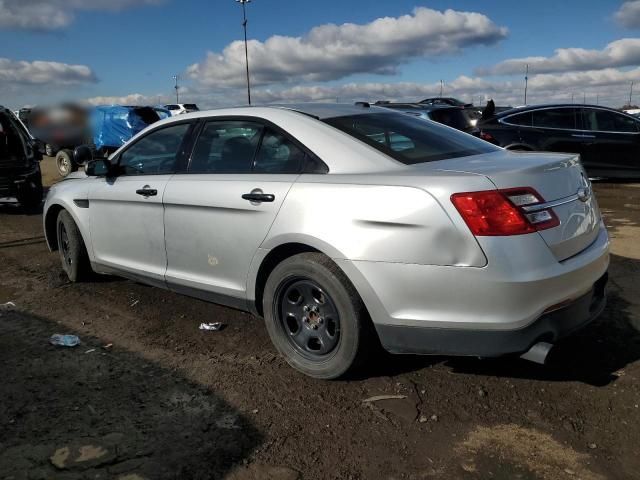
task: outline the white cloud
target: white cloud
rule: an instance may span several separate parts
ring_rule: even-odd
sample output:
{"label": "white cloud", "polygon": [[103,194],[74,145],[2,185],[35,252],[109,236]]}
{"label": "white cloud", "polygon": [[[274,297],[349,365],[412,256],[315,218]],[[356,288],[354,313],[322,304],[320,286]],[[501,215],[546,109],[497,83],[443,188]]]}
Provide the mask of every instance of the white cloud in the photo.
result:
{"label": "white cloud", "polygon": [[[534,75],[529,80],[528,100],[530,104],[561,102],[569,102],[573,99],[580,104],[584,97],[588,103],[597,103],[618,107],[622,106],[628,99],[630,80],[640,82],[640,67],[629,71],[610,69],[595,71]],[[360,83],[352,82],[340,85],[297,85],[287,88],[252,88],[253,103],[257,105],[264,104],[311,102],[349,102],[386,100],[402,102],[414,102],[440,94],[440,83],[430,83],[400,82],[396,83],[374,82]],[[498,105],[522,105],[524,86],[523,81],[493,81],[479,77],[461,76],[444,84],[444,95],[456,97],[477,104],[482,104],[493,97]],[[185,94],[185,101],[196,103],[202,108],[211,108],[246,104],[245,91],[240,88],[220,91],[193,90]],[[95,97],[87,101],[93,104],[112,104],[155,105],[174,101],[171,96],[148,96],[140,94],[133,94],[120,97]]]}
{"label": "white cloud", "polygon": [[122,96],[98,96],[86,99],[86,102],[92,105],[132,105],[136,106],[141,105],[155,105],[165,103],[168,99],[168,97],[159,95],[155,96],[145,95],[138,93],[135,93]]}
{"label": "white cloud", "polygon": [[640,0],[631,0],[624,2],[614,15],[615,20],[621,25],[626,28],[633,29],[640,29]]}
{"label": "white cloud", "polygon": [[95,83],[97,79],[94,73],[88,66],[82,65],[75,65],[57,62],[47,61],[18,61],[5,58],[0,58],[0,85],[9,85],[21,87],[43,85],[73,85]]}
{"label": "white cloud", "polygon": [[[410,15],[379,18],[370,23],[362,25],[348,23],[340,25],[328,24],[316,27],[301,37],[273,36],[264,41],[251,40],[248,45],[252,84],[257,85],[267,85],[281,82],[302,81],[322,81],[339,79],[358,73],[394,74],[399,66],[414,58],[431,57],[455,53],[467,47],[494,44],[507,36],[507,28],[498,26],[486,16],[478,13],[447,10],[443,12],[419,7]],[[190,66],[187,71],[188,76],[203,86],[214,87],[239,86],[245,82],[244,43],[235,40],[220,53],[209,52],[203,61]]]}
{"label": "white cloud", "polygon": [[529,64],[529,72],[539,74],[572,71],[583,71],[617,67],[634,66],[640,64],[640,38],[626,38],[609,43],[603,50],[590,50],[579,48],[564,48],[555,50],[555,55],[548,57],[528,57],[505,60],[492,67],[477,69],[476,73],[483,76],[492,75],[501,75],[524,74],[525,66]]}
{"label": "white cloud", "polygon": [[160,3],[164,0],[0,0],[0,29],[52,30],[63,28],[72,23],[75,17],[75,12],[81,10],[95,10],[116,11],[131,7],[143,5],[155,5]]}
{"label": "white cloud", "polygon": [[[631,80],[640,81],[640,68],[624,72],[613,69],[594,71],[536,75],[529,79],[528,103],[570,102],[573,95],[575,102],[582,102],[584,96],[588,102],[595,103],[597,98],[600,103],[621,106],[628,98],[628,87]],[[279,90],[269,89],[257,89],[251,93],[257,103],[333,102],[337,100],[343,102],[383,100],[413,102],[432,96],[438,96],[440,91],[440,83],[425,84],[407,82],[403,83],[351,83],[336,86],[304,85]],[[494,98],[499,105],[519,105],[523,103],[524,83],[519,81],[489,81],[484,78],[461,76],[452,81],[445,83],[444,95],[456,97],[466,101],[473,101],[477,104],[479,99]],[[224,102],[225,98],[219,97],[217,102]]]}

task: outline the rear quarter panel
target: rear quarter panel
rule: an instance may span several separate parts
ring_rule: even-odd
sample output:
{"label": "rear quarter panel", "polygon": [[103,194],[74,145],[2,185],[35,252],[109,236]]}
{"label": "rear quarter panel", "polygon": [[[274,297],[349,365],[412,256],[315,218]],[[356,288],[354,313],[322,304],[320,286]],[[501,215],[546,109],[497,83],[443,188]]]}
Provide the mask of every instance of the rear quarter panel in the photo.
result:
{"label": "rear quarter panel", "polygon": [[[335,259],[432,265],[482,266],[486,264],[486,258],[465,224],[451,218],[453,213],[440,203],[449,201],[450,191],[443,185],[435,188],[439,191],[434,195],[421,185],[419,176],[410,176],[383,184],[384,176],[365,179],[360,176],[358,184],[352,176],[328,175],[302,175],[290,191],[262,247],[268,250],[287,242],[315,243],[326,254]],[[437,198],[439,193],[444,198]]]}

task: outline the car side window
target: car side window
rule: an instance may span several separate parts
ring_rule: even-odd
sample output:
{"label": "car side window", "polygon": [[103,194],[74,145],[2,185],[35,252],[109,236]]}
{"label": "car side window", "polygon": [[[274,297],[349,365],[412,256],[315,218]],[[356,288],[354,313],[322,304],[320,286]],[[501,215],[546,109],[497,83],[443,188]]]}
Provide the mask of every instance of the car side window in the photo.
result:
{"label": "car side window", "polygon": [[259,123],[243,121],[211,121],[206,123],[196,142],[192,155],[189,170],[193,173],[250,173],[252,168],[257,148],[262,134],[263,126]]}
{"label": "car side window", "polygon": [[139,140],[121,154],[119,158],[119,165],[124,175],[168,174],[175,171],[177,160],[184,137],[190,126],[187,122],[155,130]]}
{"label": "car side window", "polygon": [[557,109],[548,109],[533,111],[532,124],[536,127],[546,128],[565,129],[573,130],[581,128],[581,122],[578,121],[578,109],[574,108],[559,108]]}
{"label": "car side window", "polygon": [[593,109],[584,109],[584,120],[587,129],[595,131],[633,133],[637,133],[639,122],[631,118],[610,111]]}
{"label": "car side window", "polygon": [[253,173],[299,173],[301,165],[304,159],[305,153],[291,141],[282,134],[275,131],[269,128],[266,128],[253,168]]}
{"label": "car side window", "polygon": [[532,112],[525,112],[518,114],[509,116],[504,119],[505,123],[514,125],[523,126],[527,126],[529,127],[533,126],[532,116]]}

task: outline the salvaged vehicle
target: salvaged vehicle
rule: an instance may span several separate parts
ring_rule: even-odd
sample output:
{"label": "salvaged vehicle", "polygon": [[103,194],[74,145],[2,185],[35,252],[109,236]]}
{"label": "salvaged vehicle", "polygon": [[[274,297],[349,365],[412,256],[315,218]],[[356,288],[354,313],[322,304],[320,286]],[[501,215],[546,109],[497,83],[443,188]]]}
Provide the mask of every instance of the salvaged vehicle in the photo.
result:
{"label": "salvaged vehicle", "polygon": [[0,200],[18,201],[23,207],[32,208],[41,204],[43,194],[42,181],[39,162],[42,158],[39,145],[10,110],[0,106]]}
{"label": "salvaged vehicle", "polygon": [[[551,343],[592,321],[604,309],[609,241],[593,192],[577,155],[512,153],[459,131],[398,112],[367,105],[312,104],[284,107],[245,107],[192,113],[164,120],[144,130],[107,159],[91,160],[86,168],[52,187],[45,204],[44,229],[50,250],[58,250],[62,265],[71,281],[79,281],[92,271],[115,274],[262,315],[273,343],[292,366],[315,378],[335,378],[364,363],[377,343],[391,352],[492,357],[515,353],[543,361]],[[89,148],[78,148],[75,153],[82,162],[92,154]]]}

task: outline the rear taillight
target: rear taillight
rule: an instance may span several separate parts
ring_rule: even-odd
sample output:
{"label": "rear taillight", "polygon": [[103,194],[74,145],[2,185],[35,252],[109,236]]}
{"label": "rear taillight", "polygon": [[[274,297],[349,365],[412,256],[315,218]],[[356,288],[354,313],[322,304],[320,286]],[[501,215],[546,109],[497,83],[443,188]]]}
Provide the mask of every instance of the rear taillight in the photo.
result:
{"label": "rear taillight", "polygon": [[559,225],[559,220],[551,208],[539,209],[533,212],[529,212],[524,208],[542,204],[544,200],[533,188],[527,187],[509,189],[459,193],[451,195],[451,200],[475,236],[504,236],[525,234],[554,227]]}
{"label": "rear taillight", "polygon": [[480,138],[488,142],[493,144],[498,145],[498,141],[490,134],[483,131],[480,131],[479,136],[478,134],[479,138]]}

